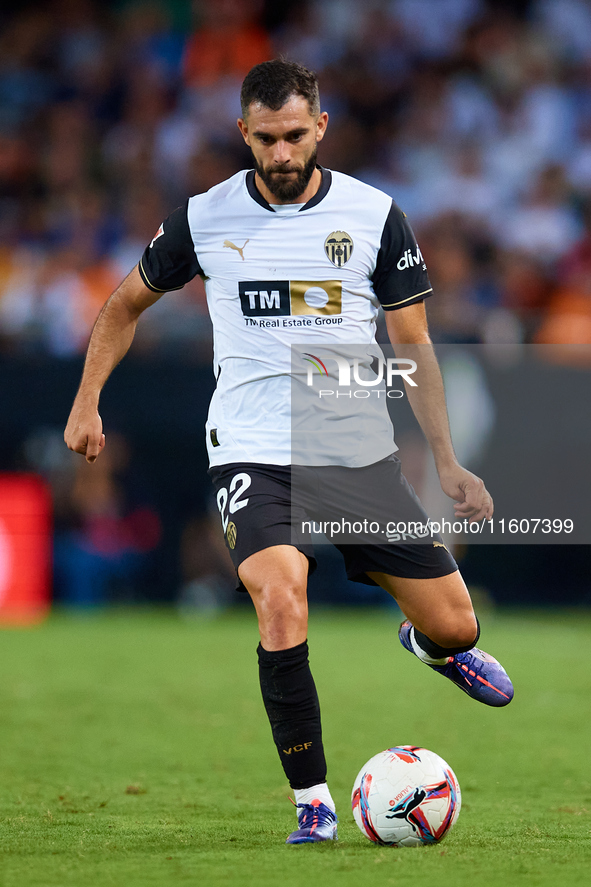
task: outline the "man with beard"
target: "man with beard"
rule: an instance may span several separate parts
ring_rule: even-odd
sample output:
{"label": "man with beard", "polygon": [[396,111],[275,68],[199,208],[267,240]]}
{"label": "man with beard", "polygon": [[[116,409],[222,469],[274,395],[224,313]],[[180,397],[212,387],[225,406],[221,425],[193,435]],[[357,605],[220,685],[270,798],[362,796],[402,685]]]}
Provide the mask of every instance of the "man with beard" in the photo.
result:
{"label": "man with beard", "polygon": [[[214,366],[217,382],[207,421],[207,446],[225,538],[242,588],[249,592],[257,613],[260,635],[258,651],[261,691],[282,765],[296,798],[299,828],[286,839],[292,844],[336,839],[336,808],[327,785],[318,699],[307,656],[307,577],[315,563],[310,536],[293,539],[291,503],[291,345],[304,342],[311,351],[323,346],[374,343],[379,304],[383,306],[392,343],[428,346],[413,387],[408,389],[413,408],[433,450],[443,490],[456,501],[456,515],[471,522],[492,517],[492,500],[481,480],[457,464],[450,437],[441,378],[430,347],[423,301],[432,291],[424,262],[406,217],[387,195],[348,176],[322,168],[316,162],[317,145],[324,137],[329,115],[321,113],[316,75],[296,63],[274,60],[254,67],[245,78],[241,91],[242,115],[237,124],[254,157],[254,170],[243,171],[205,193],[191,198],[164,221],[139,263],[104,306],[91,337],[82,381],[64,434],[67,445],[93,463],[106,443],[97,402],[106,379],[130,346],[140,314],[167,291],[179,288],[199,273],[204,279],[214,331]],[[398,632],[404,647],[480,702],[497,706],[508,704],[513,694],[510,680],[498,662],[475,647],[480,629],[466,588],[454,560],[440,540],[422,543],[337,545],[351,579],[382,587],[396,599],[407,618]],[[383,423],[372,426],[371,439],[354,412],[343,418],[355,424],[356,452],[345,458],[345,467],[368,472],[383,499],[402,500],[426,522],[428,518],[401,474],[386,410]]]}

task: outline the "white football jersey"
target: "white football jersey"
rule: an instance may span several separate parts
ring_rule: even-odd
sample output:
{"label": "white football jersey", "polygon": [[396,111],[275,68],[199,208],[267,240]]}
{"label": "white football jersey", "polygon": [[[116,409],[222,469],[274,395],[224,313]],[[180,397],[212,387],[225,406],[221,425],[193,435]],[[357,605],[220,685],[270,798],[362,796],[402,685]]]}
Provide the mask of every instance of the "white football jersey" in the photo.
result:
{"label": "white football jersey", "polygon": [[[214,333],[214,370],[217,381],[207,420],[207,444],[211,466],[237,462],[283,464],[291,463],[291,345],[306,346],[313,354],[324,346],[374,343],[379,303],[389,311],[420,301],[432,292],[424,261],[405,216],[388,195],[346,175],[322,169],[322,184],[316,195],[296,212],[275,212],[256,188],[254,170],[242,171],[203,194],[195,196],[165,220],[141,259],[139,270],[146,285],[156,293],[179,288],[197,274],[203,275]],[[348,463],[355,467],[371,463],[396,451],[392,429],[384,402],[378,419],[360,434],[357,446]],[[371,435],[372,447],[363,446],[363,433]],[[350,422],[359,421],[353,404]]]}

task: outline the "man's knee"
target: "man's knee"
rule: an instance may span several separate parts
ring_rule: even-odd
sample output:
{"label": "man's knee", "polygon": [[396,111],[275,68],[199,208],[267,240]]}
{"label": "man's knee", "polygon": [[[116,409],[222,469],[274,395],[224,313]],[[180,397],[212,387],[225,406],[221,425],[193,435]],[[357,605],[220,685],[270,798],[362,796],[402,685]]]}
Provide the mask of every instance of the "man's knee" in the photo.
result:
{"label": "man's knee", "polygon": [[305,641],[307,633],[307,587],[308,561],[305,555],[292,546],[279,546],[269,548],[250,556],[239,566],[238,573],[254,604],[257,614],[262,645],[265,650],[272,651],[288,649]]}
{"label": "man's knee", "polygon": [[306,588],[298,583],[287,581],[279,583],[272,581],[263,581],[257,588],[248,590],[258,611],[270,615],[276,615],[283,614],[287,616],[295,616],[301,613],[307,614],[307,595]]}
{"label": "man's knee", "polygon": [[429,633],[430,639],[440,646],[447,649],[469,649],[475,645],[479,636],[479,625],[473,610],[459,614],[454,614],[442,620]]}
{"label": "man's knee", "polygon": [[286,582],[279,584],[270,581],[259,584],[255,590],[249,591],[257,613],[260,635],[263,648],[269,651],[289,649],[306,640],[308,615],[306,588],[296,583]]}

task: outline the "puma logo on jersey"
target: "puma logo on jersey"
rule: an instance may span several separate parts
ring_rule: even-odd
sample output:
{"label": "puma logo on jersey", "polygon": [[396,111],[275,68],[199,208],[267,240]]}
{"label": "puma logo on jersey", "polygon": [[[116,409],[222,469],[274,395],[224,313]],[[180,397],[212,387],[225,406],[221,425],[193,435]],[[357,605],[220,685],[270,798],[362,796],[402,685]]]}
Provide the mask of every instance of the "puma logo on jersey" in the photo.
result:
{"label": "puma logo on jersey", "polygon": [[247,239],[241,248],[237,246],[229,240],[225,240],[222,247],[233,249],[239,253],[244,262],[244,256],[243,252],[246,245],[250,241]]}
{"label": "puma logo on jersey", "polygon": [[400,270],[411,268],[415,265],[423,265],[425,270],[426,270],[423,256],[417,244],[417,250],[415,255],[413,255],[411,250],[407,249],[397,263],[397,268]]}
{"label": "puma logo on jersey", "polygon": [[433,547],[441,547],[448,551],[447,547],[443,543],[436,541],[433,542]]}

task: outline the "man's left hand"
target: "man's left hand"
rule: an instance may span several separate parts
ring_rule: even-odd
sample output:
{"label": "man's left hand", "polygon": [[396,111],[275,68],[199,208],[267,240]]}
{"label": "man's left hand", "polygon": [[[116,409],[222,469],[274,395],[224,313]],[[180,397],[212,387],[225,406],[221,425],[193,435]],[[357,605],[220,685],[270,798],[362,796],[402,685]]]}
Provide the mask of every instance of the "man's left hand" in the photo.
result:
{"label": "man's left hand", "polygon": [[455,500],[454,510],[456,518],[463,519],[467,518],[470,523],[477,522],[483,519],[489,520],[493,516],[494,507],[492,498],[481,479],[461,466],[457,465],[451,468],[440,471],[439,475],[442,489],[450,498]]}

